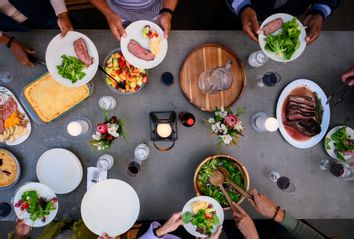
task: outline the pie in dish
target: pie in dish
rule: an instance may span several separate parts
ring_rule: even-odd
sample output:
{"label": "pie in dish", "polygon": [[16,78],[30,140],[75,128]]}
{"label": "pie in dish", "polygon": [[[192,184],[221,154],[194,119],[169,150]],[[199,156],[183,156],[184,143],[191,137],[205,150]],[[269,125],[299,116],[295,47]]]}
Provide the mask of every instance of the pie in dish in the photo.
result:
{"label": "pie in dish", "polygon": [[5,187],[9,186],[15,182],[17,178],[18,174],[18,169],[17,160],[6,150],[0,149],[0,187]]}
{"label": "pie in dish", "polygon": [[59,116],[66,112],[79,103],[90,95],[90,88],[86,85],[78,87],[68,87],[61,84],[54,80],[49,73],[47,73],[37,80],[28,85],[24,90],[24,94],[27,101],[38,116],[43,122],[47,123],[55,119]]}

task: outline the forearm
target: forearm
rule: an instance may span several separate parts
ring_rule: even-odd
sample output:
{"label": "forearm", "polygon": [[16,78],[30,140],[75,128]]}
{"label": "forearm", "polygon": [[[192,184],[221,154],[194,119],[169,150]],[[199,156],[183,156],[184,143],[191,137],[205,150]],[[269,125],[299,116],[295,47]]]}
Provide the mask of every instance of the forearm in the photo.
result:
{"label": "forearm", "polygon": [[0,32],[1,33],[3,34],[0,34],[0,44],[5,45],[7,45],[10,39],[10,38],[7,34]]}
{"label": "forearm", "polygon": [[282,221],[280,222],[282,226],[284,226],[290,234],[294,237],[298,239],[309,239],[307,238],[316,239],[325,239],[322,235],[312,228],[304,223],[300,220],[297,219],[286,213],[284,213],[284,216]]}
{"label": "forearm", "polygon": [[114,13],[109,6],[105,0],[90,0],[91,4],[97,8],[101,13],[107,17],[109,15],[113,13]]}
{"label": "forearm", "polygon": [[174,11],[178,3],[178,0],[164,0],[163,3],[163,8],[167,8],[172,10]]}

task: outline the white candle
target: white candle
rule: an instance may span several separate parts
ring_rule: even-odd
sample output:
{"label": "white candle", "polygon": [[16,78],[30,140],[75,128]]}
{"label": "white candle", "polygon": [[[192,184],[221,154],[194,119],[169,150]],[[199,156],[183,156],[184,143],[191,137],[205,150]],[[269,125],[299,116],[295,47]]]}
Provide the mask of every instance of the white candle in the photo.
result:
{"label": "white candle", "polygon": [[171,135],[172,131],[171,125],[167,123],[162,123],[157,125],[157,133],[160,137],[165,138],[169,137]]}
{"label": "white candle", "polygon": [[73,121],[68,124],[67,129],[68,133],[72,136],[78,136],[83,133],[87,132],[89,128],[89,126],[87,122],[83,120],[79,120],[77,121]]}
{"label": "white candle", "polygon": [[265,130],[269,132],[273,132],[277,130],[278,128],[278,124],[277,119],[273,117],[261,116],[256,119],[256,126],[260,129]]}

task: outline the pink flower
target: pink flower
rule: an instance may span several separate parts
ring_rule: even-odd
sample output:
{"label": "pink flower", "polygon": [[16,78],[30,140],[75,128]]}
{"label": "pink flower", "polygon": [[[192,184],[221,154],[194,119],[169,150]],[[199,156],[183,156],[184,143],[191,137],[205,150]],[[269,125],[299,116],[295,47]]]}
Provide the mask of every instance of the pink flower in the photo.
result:
{"label": "pink flower", "polygon": [[97,130],[100,134],[104,134],[107,133],[108,129],[108,128],[107,124],[103,124],[105,123],[101,124],[97,126]]}
{"label": "pink flower", "polygon": [[233,114],[229,114],[225,117],[224,122],[225,124],[231,128],[232,128],[237,124],[238,120],[237,116]]}

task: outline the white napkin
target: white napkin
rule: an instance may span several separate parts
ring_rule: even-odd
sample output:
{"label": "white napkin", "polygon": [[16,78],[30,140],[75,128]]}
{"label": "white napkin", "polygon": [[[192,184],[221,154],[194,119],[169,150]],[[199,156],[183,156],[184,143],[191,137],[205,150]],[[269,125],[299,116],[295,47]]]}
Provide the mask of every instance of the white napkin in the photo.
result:
{"label": "white napkin", "polygon": [[[95,178],[99,171],[96,167],[88,167],[87,170],[87,192],[95,183],[91,180]],[[102,181],[107,179],[107,171],[103,172],[101,172],[99,177],[99,181]]]}

